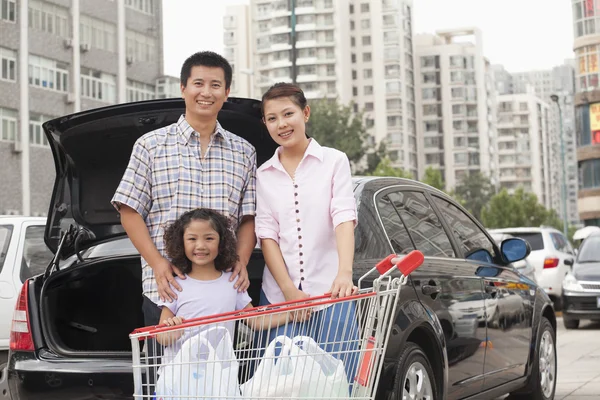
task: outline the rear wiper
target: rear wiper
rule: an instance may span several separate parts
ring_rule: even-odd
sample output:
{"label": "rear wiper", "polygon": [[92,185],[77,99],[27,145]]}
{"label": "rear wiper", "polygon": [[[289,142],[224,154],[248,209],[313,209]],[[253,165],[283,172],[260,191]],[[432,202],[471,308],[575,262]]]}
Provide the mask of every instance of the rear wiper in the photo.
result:
{"label": "rear wiper", "polygon": [[50,264],[47,268],[44,274],[44,280],[50,276],[53,271],[59,271],[59,262],[61,255],[61,253],[66,241],[69,240],[69,243],[72,243],[76,235],[76,231],[74,225],[70,225],[68,229],[64,232],[63,232],[60,240],[58,246],[57,250]]}

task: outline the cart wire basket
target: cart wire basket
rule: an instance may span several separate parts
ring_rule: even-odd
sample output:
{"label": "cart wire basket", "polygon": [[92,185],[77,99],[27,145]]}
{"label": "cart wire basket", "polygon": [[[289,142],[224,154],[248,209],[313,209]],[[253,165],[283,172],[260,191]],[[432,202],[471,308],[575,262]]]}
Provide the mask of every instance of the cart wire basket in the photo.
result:
{"label": "cart wire basket", "polygon": [[[187,320],[176,326],[157,325],[138,329],[131,333],[134,388],[134,399],[163,400],[188,399],[374,399],[401,288],[407,283],[408,275],[423,263],[423,254],[416,250],[404,256],[390,255],[359,279],[357,293],[350,296],[332,299],[330,294]],[[371,282],[366,278],[379,273]]]}

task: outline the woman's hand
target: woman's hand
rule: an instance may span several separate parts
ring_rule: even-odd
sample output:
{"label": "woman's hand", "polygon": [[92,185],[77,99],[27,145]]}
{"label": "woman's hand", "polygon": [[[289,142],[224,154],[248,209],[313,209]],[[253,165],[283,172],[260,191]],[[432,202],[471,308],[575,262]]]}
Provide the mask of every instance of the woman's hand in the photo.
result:
{"label": "woman's hand", "polygon": [[[310,297],[310,295],[304,292],[299,289],[294,287],[294,288],[283,292],[285,297],[286,301],[296,301],[306,299]],[[291,312],[289,318],[290,321],[300,322],[307,321],[311,316],[312,310],[309,308]]]}
{"label": "woman's hand", "polygon": [[349,296],[358,292],[358,288],[353,284],[351,271],[343,271],[339,272],[334,281],[330,290],[332,299],[345,297]]}

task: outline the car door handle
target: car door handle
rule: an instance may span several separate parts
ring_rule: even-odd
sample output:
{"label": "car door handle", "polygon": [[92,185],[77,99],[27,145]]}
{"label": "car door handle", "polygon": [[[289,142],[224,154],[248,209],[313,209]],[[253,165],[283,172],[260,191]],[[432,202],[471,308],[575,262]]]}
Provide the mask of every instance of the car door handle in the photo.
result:
{"label": "car door handle", "polygon": [[422,293],[425,295],[432,296],[441,292],[441,287],[434,285],[424,285],[420,288],[422,288]]}

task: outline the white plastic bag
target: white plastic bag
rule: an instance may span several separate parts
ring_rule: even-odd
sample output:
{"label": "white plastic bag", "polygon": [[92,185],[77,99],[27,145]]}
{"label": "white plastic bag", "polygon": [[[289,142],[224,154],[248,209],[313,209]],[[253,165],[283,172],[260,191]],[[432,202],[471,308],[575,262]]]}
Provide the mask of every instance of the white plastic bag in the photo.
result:
{"label": "white plastic bag", "polygon": [[212,327],[186,340],[172,362],[166,365],[161,372],[156,385],[156,400],[171,400],[180,396],[197,396],[205,399],[209,399],[214,396],[220,399],[234,399],[240,397],[238,378],[238,364],[233,349],[233,343],[229,331],[224,327]]}
{"label": "white plastic bag", "polygon": [[334,357],[329,353],[322,349],[311,337],[305,336],[297,336],[292,339],[293,343],[308,354],[320,367],[317,369],[310,369],[317,375],[312,375],[307,378],[311,384],[304,388],[306,398],[307,397],[345,398],[349,396],[349,384],[345,370],[344,364],[341,360]]}
{"label": "white plastic bag", "polygon": [[[349,387],[343,364],[340,360],[336,359],[320,348],[312,338],[302,336],[291,339],[285,336],[277,336],[268,346],[252,378],[240,386],[243,397],[282,399],[293,397],[308,398],[320,397],[325,398],[343,398],[349,396]],[[279,355],[275,356],[275,351],[278,346],[282,347]]]}

